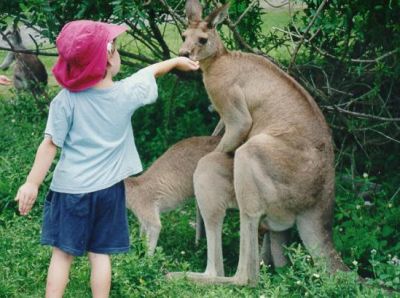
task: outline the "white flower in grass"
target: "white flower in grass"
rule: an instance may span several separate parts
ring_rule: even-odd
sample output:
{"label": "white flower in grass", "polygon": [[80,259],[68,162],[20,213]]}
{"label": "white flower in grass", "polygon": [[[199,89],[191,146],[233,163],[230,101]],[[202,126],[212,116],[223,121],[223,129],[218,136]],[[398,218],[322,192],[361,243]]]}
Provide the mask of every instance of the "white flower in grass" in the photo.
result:
{"label": "white flower in grass", "polygon": [[351,263],[355,266],[359,265],[357,264],[359,263],[355,260]]}
{"label": "white flower in grass", "polygon": [[185,251],[181,251],[181,254],[184,255],[185,255]]}
{"label": "white flower in grass", "polygon": [[368,178],[368,174],[367,173],[363,173],[363,178],[367,179]]}
{"label": "white flower in grass", "polygon": [[392,208],[393,206],[392,202],[391,204],[390,202],[388,205],[388,208]]}
{"label": "white flower in grass", "polygon": [[356,208],[357,210],[361,208],[361,206],[360,205],[356,205]]}
{"label": "white flower in grass", "polygon": [[296,281],[297,286],[298,285],[301,285],[302,284],[300,280]]}
{"label": "white flower in grass", "polygon": [[374,255],[378,252],[374,249],[372,249],[371,252],[372,255]]}
{"label": "white flower in grass", "polygon": [[260,298],[266,298],[265,295],[261,295],[261,296],[258,297]]}
{"label": "white flower in grass", "polygon": [[315,273],[314,272],[313,277],[314,277],[318,279],[320,278],[320,275]]}
{"label": "white flower in grass", "polygon": [[392,261],[392,264],[398,266],[400,265],[400,259],[396,256],[394,256],[391,261]]}

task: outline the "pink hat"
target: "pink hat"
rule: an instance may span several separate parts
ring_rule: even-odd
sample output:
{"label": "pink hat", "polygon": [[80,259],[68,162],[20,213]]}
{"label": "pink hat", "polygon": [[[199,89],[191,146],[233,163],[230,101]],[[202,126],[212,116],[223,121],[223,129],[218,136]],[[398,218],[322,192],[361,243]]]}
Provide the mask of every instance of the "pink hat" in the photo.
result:
{"label": "pink hat", "polygon": [[123,26],[87,20],[79,20],[67,23],[63,28],[57,38],[56,43],[59,55],[58,59],[52,71],[58,82],[64,87],[71,91],[77,92],[88,88],[94,85],[104,77],[107,65],[107,44],[120,34],[128,29]]}

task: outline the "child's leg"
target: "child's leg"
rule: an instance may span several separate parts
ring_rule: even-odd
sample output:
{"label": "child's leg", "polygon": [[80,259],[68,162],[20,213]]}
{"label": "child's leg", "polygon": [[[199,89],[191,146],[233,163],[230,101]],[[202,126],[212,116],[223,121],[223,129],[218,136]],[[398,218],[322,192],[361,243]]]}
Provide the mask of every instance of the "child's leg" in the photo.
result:
{"label": "child's leg", "polygon": [[66,253],[55,247],[53,247],[52,255],[48,271],[46,290],[46,298],[51,298],[62,297],[64,293],[65,288],[68,282],[69,270],[74,257]]}
{"label": "child's leg", "polygon": [[88,255],[91,266],[91,286],[93,298],[98,298],[109,297],[110,288],[111,284],[111,265],[110,256],[105,254],[100,254],[89,252]]}

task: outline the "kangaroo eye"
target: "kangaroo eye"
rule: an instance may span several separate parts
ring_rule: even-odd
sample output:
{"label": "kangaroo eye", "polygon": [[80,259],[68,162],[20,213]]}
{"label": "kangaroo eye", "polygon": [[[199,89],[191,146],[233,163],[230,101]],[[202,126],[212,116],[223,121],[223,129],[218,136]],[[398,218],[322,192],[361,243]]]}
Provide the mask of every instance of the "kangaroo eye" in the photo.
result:
{"label": "kangaroo eye", "polygon": [[206,38],[199,38],[199,43],[203,45],[205,45],[208,41],[208,39]]}

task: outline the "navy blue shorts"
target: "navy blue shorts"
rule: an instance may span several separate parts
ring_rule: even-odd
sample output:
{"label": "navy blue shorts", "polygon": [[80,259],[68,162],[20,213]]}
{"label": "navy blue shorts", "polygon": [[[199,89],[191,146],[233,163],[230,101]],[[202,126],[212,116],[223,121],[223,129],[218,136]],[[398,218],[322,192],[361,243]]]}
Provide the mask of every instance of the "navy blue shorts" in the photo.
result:
{"label": "navy blue shorts", "polygon": [[129,249],[129,237],[126,206],[125,205],[125,193],[124,182],[122,181],[106,189],[84,194],[71,194],[55,192],[50,190],[45,200],[41,241],[42,245],[50,245],[56,247],[69,254],[76,256],[80,256],[84,255],[86,251],[102,254],[109,254],[127,252]]}

